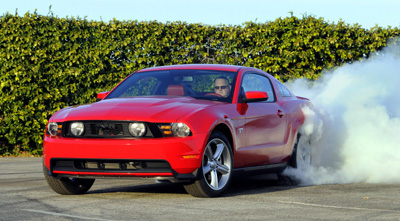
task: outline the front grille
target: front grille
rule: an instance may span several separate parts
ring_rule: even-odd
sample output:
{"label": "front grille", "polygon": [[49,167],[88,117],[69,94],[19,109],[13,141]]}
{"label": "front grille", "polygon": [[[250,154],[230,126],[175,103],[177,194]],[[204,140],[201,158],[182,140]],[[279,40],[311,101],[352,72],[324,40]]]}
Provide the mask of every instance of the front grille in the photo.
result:
{"label": "front grille", "polygon": [[[134,138],[129,131],[129,127],[130,121],[80,121],[84,123],[85,130],[83,135],[78,137],[89,138]],[[145,123],[146,127],[146,134],[142,138],[156,138],[163,137],[157,125],[152,123]],[[75,137],[70,130],[70,124],[73,122],[63,122],[63,136],[68,137]]]}
{"label": "front grille", "polygon": [[171,168],[168,162],[163,160],[119,160],[97,159],[51,159],[51,166],[53,171],[85,172],[94,172],[127,173],[166,173],[171,172]]}

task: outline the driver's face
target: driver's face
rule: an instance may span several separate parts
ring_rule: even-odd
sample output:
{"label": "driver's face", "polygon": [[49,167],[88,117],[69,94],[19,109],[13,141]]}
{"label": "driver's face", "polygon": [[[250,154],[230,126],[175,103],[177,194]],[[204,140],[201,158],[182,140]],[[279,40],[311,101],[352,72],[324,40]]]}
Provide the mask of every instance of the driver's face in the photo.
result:
{"label": "driver's face", "polygon": [[230,94],[231,87],[227,81],[226,79],[216,79],[214,87],[215,94],[216,93],[224,97],[228,97]]}

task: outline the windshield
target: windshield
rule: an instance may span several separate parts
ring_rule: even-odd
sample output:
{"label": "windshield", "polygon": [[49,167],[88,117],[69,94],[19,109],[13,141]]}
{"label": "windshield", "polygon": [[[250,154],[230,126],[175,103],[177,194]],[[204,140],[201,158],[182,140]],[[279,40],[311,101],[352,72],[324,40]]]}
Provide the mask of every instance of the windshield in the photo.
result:
{"label": "windshield", "polygon": [[236,72],[204,70],[167,70],[165,71],[154,71],[135,73],[124,81],[114,90],[105,99],[118,98],[152,96],[189,96],[198,99],[203,99],[227,102],[231,103],[236,77]]}

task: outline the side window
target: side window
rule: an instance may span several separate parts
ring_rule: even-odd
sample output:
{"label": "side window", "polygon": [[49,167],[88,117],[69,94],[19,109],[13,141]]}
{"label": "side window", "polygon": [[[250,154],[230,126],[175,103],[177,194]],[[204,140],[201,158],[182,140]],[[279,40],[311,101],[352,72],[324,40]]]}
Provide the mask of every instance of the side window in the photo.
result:
{"label": "side window", "polygon": [[245,74],[242,81],[242,87],[244,91],[244,92],[251,91],[262,91],[267,92],[268,96],[268,98],[267,102],[271,102],[275,101],[275,97],[270,80],[266,77],[258,74]]}
{"label": "side window", "polygon": [[279,90],[281,96],[284,97],[291,97],[291,93],[290,92],[281,82],[277,81],[277,83]]}

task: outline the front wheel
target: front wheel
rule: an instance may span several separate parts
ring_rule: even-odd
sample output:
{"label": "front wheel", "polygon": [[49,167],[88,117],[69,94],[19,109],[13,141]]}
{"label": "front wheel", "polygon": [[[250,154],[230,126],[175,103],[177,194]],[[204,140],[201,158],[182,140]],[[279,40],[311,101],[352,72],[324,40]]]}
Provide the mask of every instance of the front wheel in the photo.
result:
{"label": "front wheel", "polygon": [[91,187],[96,179],[91,179],[69,178],[59,178],[59,179],[52,176],[50,176],[46,173],[46,169],[44,165],[43,166],[43,170],[45,178],[48,184],[51,188],[51,189],[57,193],[64,195],[68,195],[83,194],[87,192]]}
{"label": "front wheel", "polygon": [[203,155],[202,164],[199,169],[198,178],[194,183],[188,184],[184,186],[187,192],[193,196],[198,197],[214,197],[220,195],[228,186],[230,182],[232,177],[233,161],[233,156],[231,146],[225,135],[218,131],[214,131],[211,135],[205,148]]}

